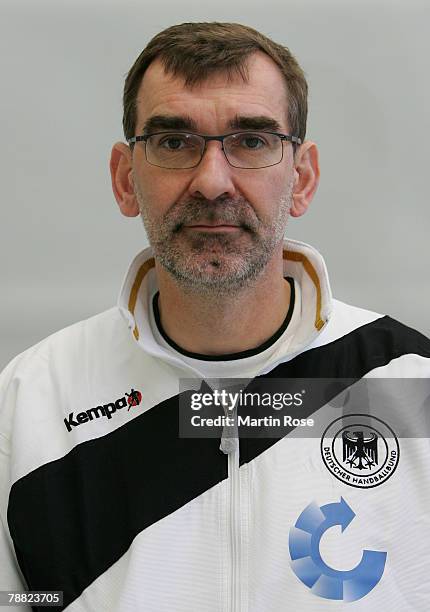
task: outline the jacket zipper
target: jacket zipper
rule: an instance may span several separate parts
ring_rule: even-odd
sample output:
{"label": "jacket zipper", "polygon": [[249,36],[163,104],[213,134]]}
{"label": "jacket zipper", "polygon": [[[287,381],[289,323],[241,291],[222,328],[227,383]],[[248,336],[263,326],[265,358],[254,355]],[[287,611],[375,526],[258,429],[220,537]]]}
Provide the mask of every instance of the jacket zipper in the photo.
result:
{"label": "jacket zipper", "polygon": [[229,492],[229,530],[231,559],[230,584],[230,612],[240,612],[241,608],[241,596],[240,587],[241,583],[240,568],[241,555],[240,554],[240,502],[239,457],[239,446],[237,442],[236,448],[228,454]]}
{"label": "jacket zipper", "polygon": [[[226,522],[227,532],[227,536],[229,544],[228,549],[230,554],[229,565],[229,587],[227,593],[227,612],[241,612],[242,607],[241,602],[241,564],[242,560],[241,555],[241,494],[240,492],[241,488],[239,462],[239,441],[237,424],[230,426],[224,426],[219,449],[228,456],[228,475],[227,498],[226,510],[228,519]],[[228,416],[237,418],[237,406]],[[228,406],[224,406],[224,411],[226,415]]]}

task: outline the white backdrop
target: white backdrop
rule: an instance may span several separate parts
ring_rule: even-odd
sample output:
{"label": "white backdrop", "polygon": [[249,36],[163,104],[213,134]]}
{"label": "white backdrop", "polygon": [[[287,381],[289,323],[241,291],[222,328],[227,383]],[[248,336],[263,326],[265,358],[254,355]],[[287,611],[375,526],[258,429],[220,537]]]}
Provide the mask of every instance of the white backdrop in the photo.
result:
{"label": "white backdrop", "polygon": [[306,72],[310,87],[310,111],[307,137],[319,143],[322,175],[319,190],[306,216],[291,221],[287,235],[314,244],[326,258],[334,294],[341,300],[391,315],[429,335],[428,304],[430,300],[427,239],[430,223],[428,195],[429,73],[430,39],[428,32],[430,5],[426,0],[290,0],[257,2],[219,0],[215,3],[129,0],[1,1],[0,26],[2,93],[0,98],[2,193],[1,219],[1,319],[0,369],[15,354],[60,328],[113,305],[130,258],[147,243],[140,220],[121,218],[111,191],[108,163],[112,143],[123,138],[121,98],[125,74],[150,37],[165,27],[185,21],[238,21],[254,27],[291,48]]}

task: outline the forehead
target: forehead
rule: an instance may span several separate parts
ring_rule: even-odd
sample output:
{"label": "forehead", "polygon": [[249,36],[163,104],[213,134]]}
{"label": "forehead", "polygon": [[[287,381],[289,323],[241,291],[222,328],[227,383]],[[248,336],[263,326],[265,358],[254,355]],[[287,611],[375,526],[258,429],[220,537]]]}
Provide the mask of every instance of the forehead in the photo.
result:
{"label": "forehead", "polygon": [[279,68],[272,59],[262,52],[256,52],[248,58],[247,64],[248,78],[246,83],[240,75],[233,74],[229,78],[225,71],[212,75],[206,80],[192,87],[185,87],[184,78],[165,73],[162,62],[158,59],[154,60],[145,72],[137,95],[137,132],[141,132],[144,124],[152,115],[187,115],[192,117],[201,131],[215,131],[222,130],[234,116],[267,116],[277,121],[283,129],[287,130],[287,90],[285,80]]}

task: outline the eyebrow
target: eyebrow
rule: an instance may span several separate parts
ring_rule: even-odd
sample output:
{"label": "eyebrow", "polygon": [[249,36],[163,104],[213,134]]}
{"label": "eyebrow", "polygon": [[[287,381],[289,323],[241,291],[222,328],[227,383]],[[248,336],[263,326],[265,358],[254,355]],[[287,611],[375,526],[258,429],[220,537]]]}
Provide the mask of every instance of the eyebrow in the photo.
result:
{"label": "eyebrow", "polygon": [[277,132],[282,128],[278,121],[268,116],[261,115],[257,116],[246,116],[236,115],[233,120],[229,121],[229,127],[233,129],[260,130],[268,130]]}
{"label": "eyebrow", "polygon": [[187,116],[161,115],[154,115],[147,120],[144,124],[143,131],[145,134],[161,130],[184,130],[197,131],[197,126],[195,122],[191,117]]}
{"label": "eyebrow", "polygon": [[[146,120],[143,127],[143,133],[146,134],[158,131],[171,130],[181,130],[197,132],[197,124],[190,116],[184,115],[154,115]],[[233,119],[228,122],[228,127],[232,129],[255,130],[267,130],[277,132],[281,130],[281,126],[279,122],[273,118],[265,115],[252,116],[236,115]]]}

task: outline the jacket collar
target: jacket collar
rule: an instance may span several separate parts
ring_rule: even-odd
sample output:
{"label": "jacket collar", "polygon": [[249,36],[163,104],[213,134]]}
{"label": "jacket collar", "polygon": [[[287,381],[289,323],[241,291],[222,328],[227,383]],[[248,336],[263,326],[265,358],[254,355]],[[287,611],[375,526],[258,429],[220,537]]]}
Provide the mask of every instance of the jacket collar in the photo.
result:
{"label": "jacket collar", "polygon": [[[300,325],[295,335],[293,345],[289,350],[289,355],[298,353],[311,343],[326,325],[332,312],[332,296],[326,266],[322,256],[316,249],[302,242],[290,239],[284,241],[283,259],[284,267],[284,276],[292,276],[300,287]],[[153,335],[149,319],[153,296],[158,290],[154,259],[151,246],[139,253],[131,263],[122,285],[118,301],[118,306],[130,329],[134,339],[145,352],[183,368],[191,369],[182,360],[158,344]]]}

